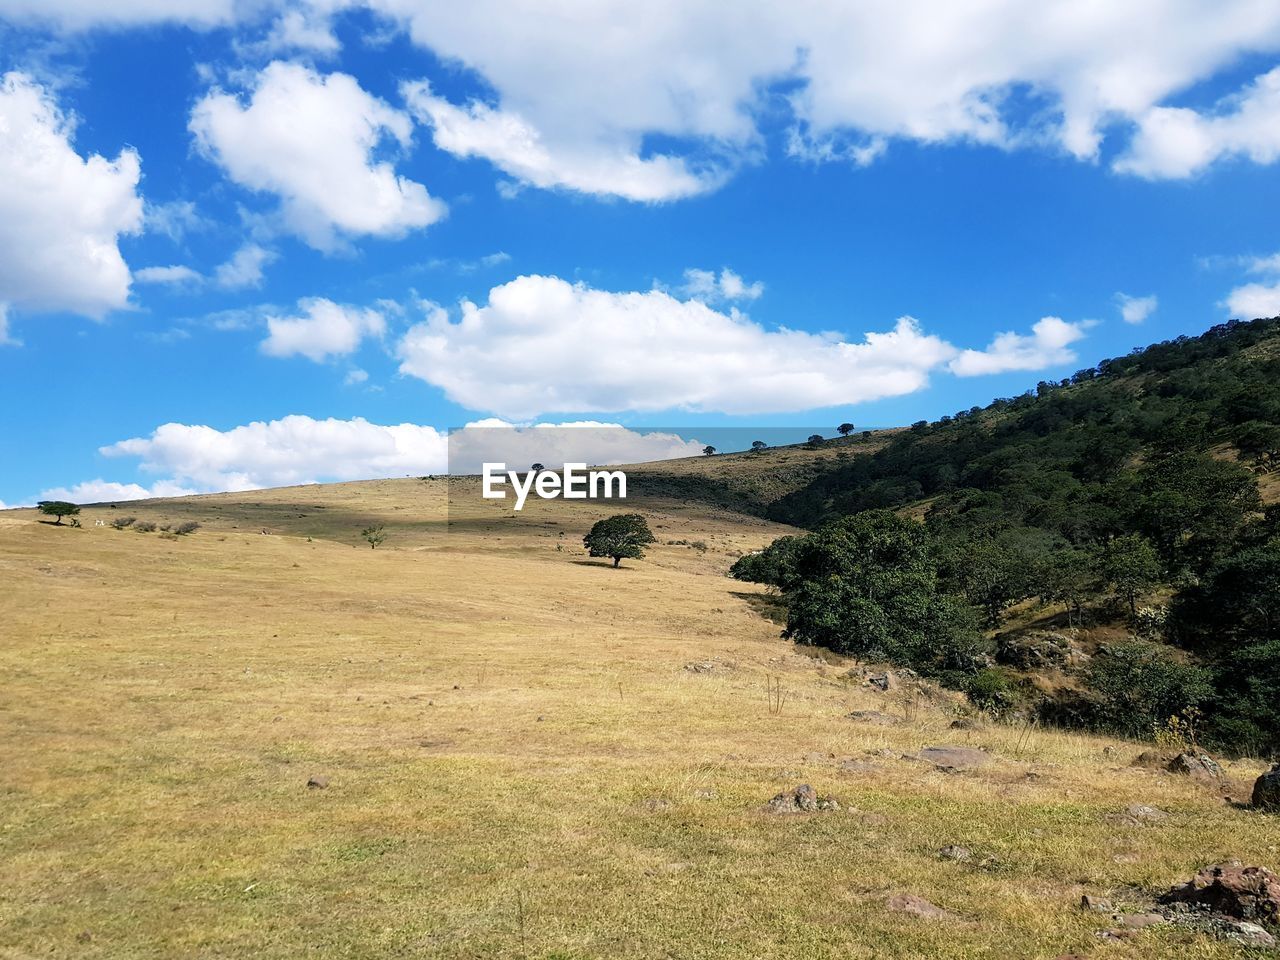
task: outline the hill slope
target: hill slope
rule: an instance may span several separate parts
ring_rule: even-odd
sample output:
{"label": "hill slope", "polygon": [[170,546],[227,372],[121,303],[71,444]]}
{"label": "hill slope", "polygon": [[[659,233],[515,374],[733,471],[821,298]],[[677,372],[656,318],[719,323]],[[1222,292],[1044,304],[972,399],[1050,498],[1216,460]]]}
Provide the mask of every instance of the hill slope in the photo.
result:
{"label": "hill slope", "polygon": [[[810,657],[780,639],[763,590],[724,577],[732,559],[790,529],[691,502],[640,500],[660,540],[648,559],[614,570],[582,556],[580,538],[601,509],[563,501],[533,503],[517,517],[470,497],[452,498],[447,531],[444,482],[408,480],[298,488],[84,509],[82,530],[47,526],[28,510],[0,515],[0,624],[0,735],[7,748],[0,775],[4,828],[0,835],[0,956],[13,957],[779,957],[1042,957],[1092,952],[1112,919],[1076,909],[1081,893],[1110,895],[1123,911],[1141,911],[1152,893],[1227,855],[1274,865],[1280,821],[1224,804],[1217,791],[1129,765],[1141,746],[1111,739],[995,725],[951,729],[960,699],[908,681],[884,694],[842,657]],[[1107,946],[1108,957],[1240,957],[1241,947],[1167,924]],[[841,800],[840,811],[789,817],[762,812],[770,796],[806,781]],[[125,512],[164,524],[195,518],[206,526],[181,539],[94,526]],[[945,772],[919,755],[937,743],[979,747],[990,760],[966,772]],[[954,915],[934,922],[890,910],[896,894],[921,895]],[[1261,766],[1247,762],[1228,766],[1239,798]],[[389,540],[374,552],[358,536],[365,524],[385,523]],[[1124,812],[1135,803],[1166,811],[1157,823]],[[940,859],[944,845],[968,847],[970,860]]]}

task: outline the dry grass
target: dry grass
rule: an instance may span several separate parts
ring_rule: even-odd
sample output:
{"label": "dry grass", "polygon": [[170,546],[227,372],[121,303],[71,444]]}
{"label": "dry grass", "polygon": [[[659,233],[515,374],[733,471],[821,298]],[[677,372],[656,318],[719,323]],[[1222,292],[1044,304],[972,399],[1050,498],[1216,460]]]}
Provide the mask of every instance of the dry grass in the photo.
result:
{"label": "dry grass", "polygon": [[[1106,921],[1074,909],[1081,892],[1104,893],[1130,905],[1206,863],[1232,856],[1276,866],[1280,825],[1184,781],[1127,767],[1138,746],[1090,737],[999,727],[954,732],[947,697],[921,704],[863,689],[842,678],[848,666],[792,649],[751,603],[756,590],[723,577],[733,555],[769,541],[783,529],[685,503],[643,503],[660,541],[648,560],[615,571],[583,557],[579,541],[600,507],[532,502],[518,518],[454,498],[453,531],[445,533],[443,482],[405,479],[128,505],[128,513],[165,524],[198,519],[201,531],[180,539],[92,525],[126,511],[87,507],[82,530],[48,527],[27,511],[0,514],[0,743],[0,957],[842,957],[1052,957],[1071,951],[1109,957],[1229,957],[1239,949],[1175,929],[1151,929],[1122,944],[1102,944],[1094,934]],[[944,774],[899,755],[948,741],[988,747],[996,760],[975,774]],[[759,811],[772,794],[805,780],[843,800],[841,812],[782,819]],[[965,919],[935,924],[884,911],[884,900],[900,891],[921,894]],[[1138,801],[1169,810],[1167,822],[1124,827],[1112,815]],[[939,861],[937,849],[954,842],[997,860],[986,866]],[[896,727],[858,724],[844,716],[854,708],[914,716]],[[385,523],[389,540],[374,552],[358,536],[370,522]],[[708,552],[661,544],[668,539],[706,540]],[[1231,771],[1243,786],[1258,770],[1245,764]],[[327,790],[305,787],[314,773],[330,778]],[[683,669],[689,661],[715,662],[706,674]]]}

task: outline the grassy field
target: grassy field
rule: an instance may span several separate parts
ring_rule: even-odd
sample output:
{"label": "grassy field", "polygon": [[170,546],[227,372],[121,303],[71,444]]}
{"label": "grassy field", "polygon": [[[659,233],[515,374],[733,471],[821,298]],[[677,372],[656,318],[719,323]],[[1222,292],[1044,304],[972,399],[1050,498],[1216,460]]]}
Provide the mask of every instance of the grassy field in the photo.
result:
{"label": "grassy field", "polygon": [[[461,484],[446,511],[445,481],[407,479],[85,508],[82,530],[41,524],[31,510],[0,513],[0,877],[0,958],[437,957],[567,958],[1198,957],[1246,956],[1244,949],[1167,925],[1112,943],[1096,935],[1115,923],[1076,908],[1081,893],[1105,895],[1133,911],[1204,864],[1232,857],[1275,867],[1280,859],[1280,819],[1240,809],[1186,780],[1129,766],[1139,744],[1015,727],[949,728],[958,705],[949,695],[903,688],[883,694],[863,684],[852,664],[810,655],[779,639],[766,594],[723,575],[738,553],[761,546],[786,528],[685,501],[637,502],[660,540],[647,559],[615,570],[582,554],[581,535],[608,508],[534,501],[515,518]],[[804,781],[841,800],[840,811],[787,817],[763,811],[771,795]],[[984,747],[992,762],[971,773],[944,773],[910,755],[934,743]],[[167,524],[195,518],[203,529],[181,539],[93,525],[125,513]],[[934,922],[888,911],[887,900],[903,892],[923,896],[955,916]],[[1136,802],[1167,810],[1167,820],[1136,826],[1117,815]],[[1229,764],[1240,799],[1260,766]],[[885,725],[849,719],[850,710],[878,710],[899,722]],[[358,532],[383,522],[388,541],[371,551]],[[945,844],[970,847],[971,863],[940,859]]]}

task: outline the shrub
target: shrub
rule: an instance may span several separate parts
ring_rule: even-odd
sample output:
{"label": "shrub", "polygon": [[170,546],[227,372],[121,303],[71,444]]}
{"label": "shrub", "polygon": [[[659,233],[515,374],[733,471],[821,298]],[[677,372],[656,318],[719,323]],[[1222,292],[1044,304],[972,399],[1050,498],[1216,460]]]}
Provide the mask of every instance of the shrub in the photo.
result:
{"label": "shrub", "polygon": [[178,535],[188,535],[200,529],[201,524],[194,521],[186,521],[177,526],[174,532]]}
{"label": "shrub", "polygon": [[979,709],[998,717],[1004,715],[1015,706],[1018,698],[1016,683],[1003,671],[997,668],[985,668],[972,675],[964,687],[968,699]]}
{"label": "shrub", "polygon": [[111,523],[112,527],[118,530],[123,530],[135,523],[136,518],[132,516],[116,517]]}
{"label": "shrub", "polygon": [[737,560],[730,569],[730,576],[740,581],[766,584],[784,590],[794,585],[796,556],[804,538],[795,536],[785,536],[774,541],[762,551],[745,555]]}
{"label": "shrub", "polygon": [[1138,738],[1148,737],[1156,726],[1163,724],[1171,717],[1181,715],[1210,699],[1213,693],[1208,670],[1178,661],[1164,646],[1143,641],[1131,641],[1103,646],[1092,661],[1086,676],[1087,686],[1096,698],[1096,724]]}
{"label": "shrub", "polygon": [[135,532],[146,533],[155,532],[157,529],[157,525],[155,522],[143,520],[144,521],[138,521],[133,524],[133,528]]}

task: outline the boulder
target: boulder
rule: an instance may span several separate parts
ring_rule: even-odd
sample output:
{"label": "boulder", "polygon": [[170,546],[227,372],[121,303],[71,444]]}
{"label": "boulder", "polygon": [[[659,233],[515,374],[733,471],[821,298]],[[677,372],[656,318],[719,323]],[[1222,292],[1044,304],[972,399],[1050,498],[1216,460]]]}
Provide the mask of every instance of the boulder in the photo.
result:
{"label": "boulder", "polygon": [[1177,755],[1170,761],[1166,769],[1171,772],[1189,777],[1199,782],[1216,784],[1223,780],[1224,774],[1219,764],[1206,754],[1199,752],[1184,752]]}
{"label": "boulder", "polygon": [[1188,882],[1174,887],[1158,899],[1165,904],[1186,904],[1240,920],[1273,923],[1280,922],[1280,877],[1265,867],[1242,865],[1238,860],[1204,867]]}
{"label": "boulder", "polygon": [[1114,913],[1114,908],[1110,900],[1086,894],[1081,897],[1080,907],[1083,911],[1110,914]]}
{"label": "boulder", "polygon": [[1280,763],[1277,763],[1271,770],[1261,775],[1255,783],[1252,795],[1252,805],[1257,808],[1276,812],[1280,812]]}
{"label": "boulder", "polygon": [[810,784],[802,784],[789,791],[778,794],[769,801],[767,808],[770,812],[778,814],[793,814],[837,810],[840,804],[832,797],[819,797],[815,789]]}
{"label": "boulder", "polygon": [[307,787],[311,789],[325,789],[329,784],[329,777],[322,775],[312,775],[307,782]]}
{"label": "boulder", "polygon": [[971,850],[963,846],[953,844],[945,846],[939,850],[939,857],[945,860],[949,860],[966,863],[971,861],[973,857]]}
{"label": "boulder", "polygon": [[857,722],[877,726],[896,726],[903,722],[900,718],[875,710],[858,710],[848,713],[848,718]]}

